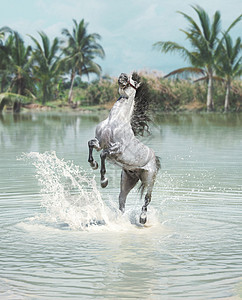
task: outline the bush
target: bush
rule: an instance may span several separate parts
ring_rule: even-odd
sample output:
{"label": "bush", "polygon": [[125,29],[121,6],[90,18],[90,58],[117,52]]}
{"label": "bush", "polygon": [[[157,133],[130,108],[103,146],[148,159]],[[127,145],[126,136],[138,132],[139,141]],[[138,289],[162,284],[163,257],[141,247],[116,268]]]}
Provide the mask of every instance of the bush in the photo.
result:
{"label": "bush", "polygon": [[93,83],[88,86],[87,91],[86,98],[87,96],[87,101],[92,105],[97,105],[102,104],[113,101],[114,99],[118,97],[118,86],[117,82],[112,81],[108,80],[101,80]]}
{"label": "bush", "polygon": [[[153,74],[141,74],[142,80],[146,82],[150,90],[150,106],[153,111],[164,111],[168,112],[170,111],[193,110],[206,110],[207,86],[206,82],[194,82],[186,80],[175,80],[165,79],[158,76],[154,76]],[[117,79],[112,79],[108,78],[93,82],[81,88],[77,87],[74,90],[74,101],[79,101],[83,105],[102,105],[107,103],[111,103],[119,97],[118,92],[118,86]],[[230,98],[230,111],[240,111],[242,92],[241,80],[239,80],[233,82]],[[226,89],[224,84],[220,82],[214,82],[214,104],[216,111],[223,111]]]}

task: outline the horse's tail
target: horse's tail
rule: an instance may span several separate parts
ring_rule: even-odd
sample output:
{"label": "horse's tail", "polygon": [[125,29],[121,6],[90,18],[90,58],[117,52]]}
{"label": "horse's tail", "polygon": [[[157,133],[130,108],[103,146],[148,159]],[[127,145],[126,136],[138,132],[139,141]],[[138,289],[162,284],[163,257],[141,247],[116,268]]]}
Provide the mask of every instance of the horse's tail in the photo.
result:
{"label": "horse's tail", "polygon": [[155,159],[156,157],[156,164],[157,174],[158,172],[161,168],[161,161],[160,157],[156,156]]}
{"label": "horse's tail", "polygon": [[[148,184],[146,183],[148,182],[145,182],[141,181],[141,185],[139,186],[138,190],[140,193],[142,199],[143,193],[144,195],[144,190],[145,190]],[[156,175],[161,168],[161,161],[160,157],[156,156],[155,157],[155,161],[156,171]]]}

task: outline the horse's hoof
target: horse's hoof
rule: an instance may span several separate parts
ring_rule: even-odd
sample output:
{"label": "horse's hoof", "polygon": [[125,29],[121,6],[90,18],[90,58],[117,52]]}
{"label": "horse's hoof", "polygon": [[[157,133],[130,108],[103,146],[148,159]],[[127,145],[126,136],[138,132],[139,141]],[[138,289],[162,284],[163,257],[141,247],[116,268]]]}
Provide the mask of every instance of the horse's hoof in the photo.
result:
{"label": "horse's hoof", "polygon": [[98,169],[98,164],[95,160],[91,165],[92,169],[94,170]]}
{"label": "horse's hoof", "polygon": [[125,208],[123,207],[119,207],[120,212],[123,214],[124,214],[125,210]]}
{"label": "horse's hoof", "polygon": [[139,219],[140,224],[145,224],[147,220],[147,216],[146,213],[142,212],[140,216],[140,221]]}
{"label": "horse's hoof", "polygon": [[108,179],[106,178],[103,180],[101,180],[101,187],[104,188],[108,185]]}

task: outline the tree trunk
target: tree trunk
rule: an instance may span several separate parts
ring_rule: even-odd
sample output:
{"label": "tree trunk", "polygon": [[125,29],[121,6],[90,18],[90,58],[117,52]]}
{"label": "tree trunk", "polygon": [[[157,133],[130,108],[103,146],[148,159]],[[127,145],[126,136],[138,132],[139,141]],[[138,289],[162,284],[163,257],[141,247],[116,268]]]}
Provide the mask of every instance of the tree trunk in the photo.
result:
{"label": "tree trunk", "polygon": [[45,83],[43,83],[42,90],[43,94],[42,98],[43,96],[42,101],[42,105],[46,105],[45,104],[47,100],[47,87]]}
{"label": "tree trunk", "polygon": [[68,103],[70,104],[72,101],[73,92],[73,88],[75,76],[75,72],[73,71],[72,70],[71,77],[71,84],[68,96]]}
{"label": "tree trunk", "polygon": [[20,96],[22,93],[21,94],[22,90],[22,79],[21,74],[18,74],[17,85],[18,88],[16,89],[18,89],[17,92]]}
{"label": "tree trunk", "polygon": [[19,113],[21,108],[21,102],[18,100],[14,102],[13,108],[13,112],[15,113]]}
{"label": "tree trunk", "polygon": [[224,112],[228,112],[229,108],[229,97],[231,85],[230,80],[228,80],[226,84],[226,92],[225,101],[224,108]]}
{"label": "tree trunk", "polygon": [[208,111],[213,111],[214,107],[213,98],[213,75],[211,70],[209,73],[208,71],[208,83],[207,100],[207,111],[210,112]]}
{"label": "tree trunk", "polygon": [[18,92],[17,92],[20,96],[21,94],[21,86],[19,84],[18,88]]}
{"label": "tree trunk", "polygon": [[4,88],[6,80],[5,81],[5,77],[3,74],[1,84],[1,93],[5,92],[4,91]]}

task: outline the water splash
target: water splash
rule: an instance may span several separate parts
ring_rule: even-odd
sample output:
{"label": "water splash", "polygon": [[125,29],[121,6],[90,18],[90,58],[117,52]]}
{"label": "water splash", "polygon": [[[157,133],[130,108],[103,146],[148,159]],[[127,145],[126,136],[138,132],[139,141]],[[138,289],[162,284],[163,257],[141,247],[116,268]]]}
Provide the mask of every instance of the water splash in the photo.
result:
{"label": "water splash", "polygon": [[50,152],[41,153],[35,152],[25,153],[18,159],[33,163],[36,169],[36,176],[41,187],[41,206],[45,209],[46,213],[27,219],[27,224],[23,223],[21,226],[28,227],[41,228],[45,227],[59,230],[69,229],[95,231],[122,231],[137,230],[137,228],[148,227],[160,224],[155,209],[149,208],[149,217],[146,226],[139,225],[140,206],[135,205],[125,209],[127,211],[123,214],[119,211],[116,198],[114,202],[109,196],[104,202],[96,184],[95,177],[85,171],[79,166],[74,165],[73,162],[58,158],[55,152]]}
{"label": "water splash", "polygon": [[36,152],[26,153],[19,159],[30,160],[36,169],[38,181],[41,187],[41,196],[42,194],[41,204],[46,210],[49,219],[72,229],[83,229],[89,226],[109,223],[108,210],[102,199],[101,195],[97,188],[95,178],[86,173],[80,167],[73,164],[72,162],[57,158],[55,151],[51,152],[40,153]]}

